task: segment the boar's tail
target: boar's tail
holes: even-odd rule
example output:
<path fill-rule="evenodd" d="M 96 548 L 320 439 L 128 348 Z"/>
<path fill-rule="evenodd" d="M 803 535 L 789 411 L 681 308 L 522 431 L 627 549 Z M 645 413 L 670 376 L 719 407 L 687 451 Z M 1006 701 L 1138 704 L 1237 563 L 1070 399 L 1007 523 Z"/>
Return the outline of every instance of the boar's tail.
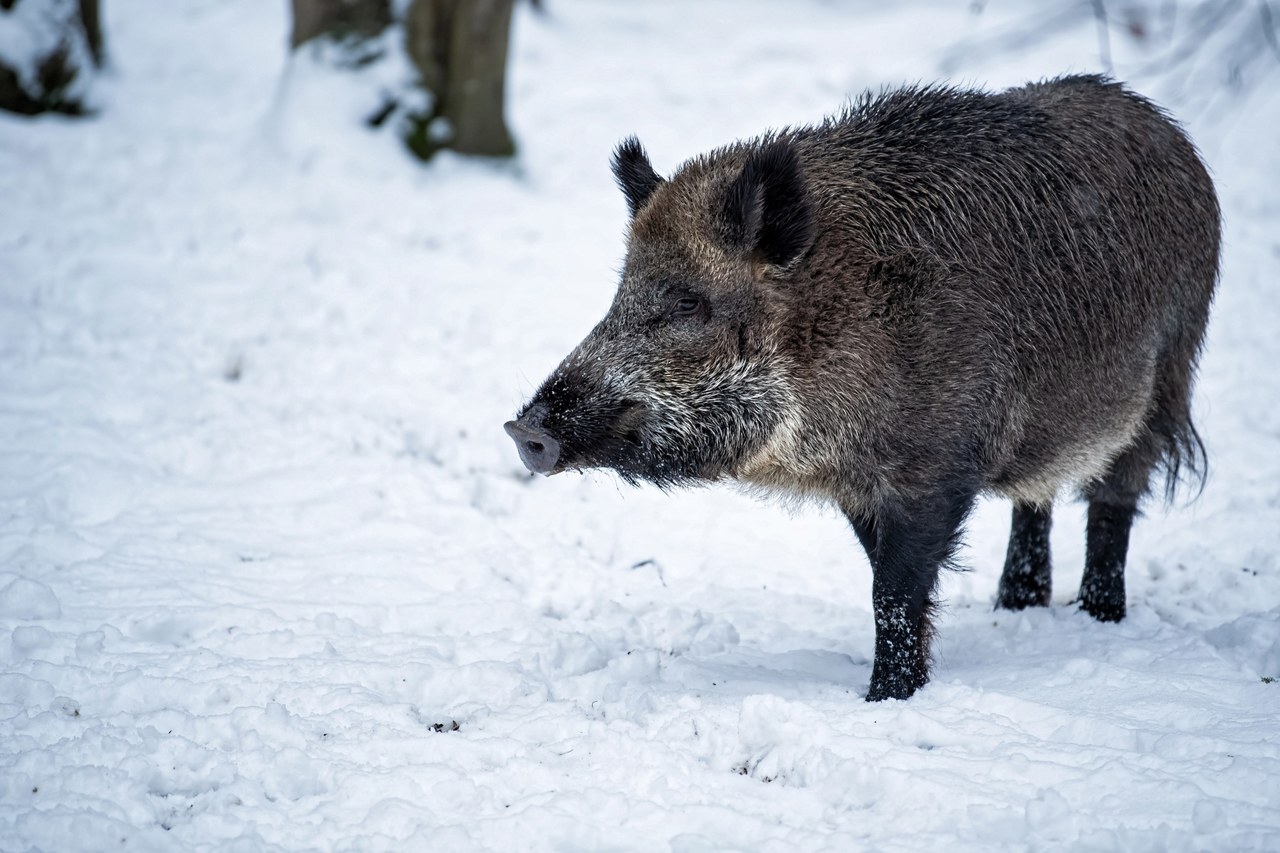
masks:
<path fill-rule="evenodd" d="M 1159 466 L 1164 476 L 1164 495 L 1166 504 L 1172 504 L 1181 485 L 1186 484 L 1192 491 L 1189 499 L 1194 500 L 1202 493 L 1207 477 L 1207 455 L 1205 445 L 1191 418 L 1190 403 L 1191 376 L 1194 366 L 1188 363 L 1183 369 L 1168 371 L 1176 375 L 1166 375 L 1157 392 L 1155 410 L 1148 422 L 1148 427 L 1160 444 Z"/>

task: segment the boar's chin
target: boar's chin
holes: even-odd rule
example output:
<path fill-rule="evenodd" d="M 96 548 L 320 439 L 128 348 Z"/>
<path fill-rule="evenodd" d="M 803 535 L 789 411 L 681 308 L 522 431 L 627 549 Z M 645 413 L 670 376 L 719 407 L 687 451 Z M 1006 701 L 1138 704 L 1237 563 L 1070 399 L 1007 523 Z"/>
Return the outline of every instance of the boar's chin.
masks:
<path fill-rule="evenodd" d="M 700 471 L 690 469 L 685 461 L 678 456 L 666 455 L 640 447 L 625 456 L 618 456 L 603 466 L 613 471 L 630 486 L 646 482 L 663 489 L 689 485 L 711 479 L 702 475 Z"/>
<path fill-rule="evenodd" d="M 626 403 L 619 407 L 619 414 L 606 425 L 597 423 L 591 431 L 576 429 L 573 442 L 566 442 L 560 469 L 610 469 L 631 486 L 646 482 L 665 488 L 688 484 L 707 479 L 696 459 L 696 455 L 663 440 L 663 430 L 656 428 L 654 413 L 640 404 Z"/>

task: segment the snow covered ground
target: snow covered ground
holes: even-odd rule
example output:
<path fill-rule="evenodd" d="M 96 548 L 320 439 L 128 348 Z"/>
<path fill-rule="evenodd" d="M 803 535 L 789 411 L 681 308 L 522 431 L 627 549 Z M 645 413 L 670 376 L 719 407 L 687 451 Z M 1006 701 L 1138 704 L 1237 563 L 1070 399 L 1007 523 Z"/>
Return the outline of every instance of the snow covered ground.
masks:
<path fill-rule="evenodd" d="M 91 121 L 0 119 L 0 850 L 855 850 L 1274 850 L 1280 848 L 1280 682 L 1280 549 L 1280 91 L 1194 110 L 1153 83 L 1146 88 L 1185 116 L 1218 179 L 1226 217 L 1226 264 L 1197 398 L 1214 474 L 1198 503 L 1151 509 L 1132 540 L 1127 621 L 1098 625 L 1071 606 L 1083 556 L 1081 509 L 1064 503 L 1055 524 L 1055 607 L 1016 615 L 991 611 L 1007 530 L 1007 505 L 985 503 L 970 524 L 965 572 L 948 575 L 934 681 L 908 702 L 864 703 L 872 644 L 869 567 L 841 519 L 812 507 L 795 515 L 724 489 L 669 494 L 623 487 L 608 475 L 526 476 L 500 425 L 608 306 L 621 254 L 625 208 L 606 168 L 612 144 L 637 131 L 663 171 L 705 148 L 778 124 L 816 119 L 862 88 L 942 76 L 997 87 L 1098 65 L 1094 27 L 1084 20 L 1025 53 L 948 51 L 1025 13 L 993 2 L 979 16 L 965 2 L 552 2 L 546 19 L 518 10 L 509 85 L 519 161 L 499 167 L 447 157 L 421 169 L 388 137 L 359 127 L 365 84 L 285 62 L 286 3 L 255 0 L 108 0 L 105 25 L 114 66 L 94 95 L 103 112 Z"/>

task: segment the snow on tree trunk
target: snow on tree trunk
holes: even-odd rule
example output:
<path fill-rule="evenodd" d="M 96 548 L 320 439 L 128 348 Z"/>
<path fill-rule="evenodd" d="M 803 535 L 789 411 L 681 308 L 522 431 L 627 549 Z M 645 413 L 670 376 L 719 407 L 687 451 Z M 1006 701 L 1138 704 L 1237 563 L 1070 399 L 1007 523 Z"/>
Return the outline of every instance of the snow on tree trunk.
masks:
<path fill-rule="evenodd" d="M 0 109 L 27 115 L 53 111 L 76 116 L 88 110 L 88 86 L 93 70 L 103 62 L 104 52 L 99 0 L 0 0 Z"/>

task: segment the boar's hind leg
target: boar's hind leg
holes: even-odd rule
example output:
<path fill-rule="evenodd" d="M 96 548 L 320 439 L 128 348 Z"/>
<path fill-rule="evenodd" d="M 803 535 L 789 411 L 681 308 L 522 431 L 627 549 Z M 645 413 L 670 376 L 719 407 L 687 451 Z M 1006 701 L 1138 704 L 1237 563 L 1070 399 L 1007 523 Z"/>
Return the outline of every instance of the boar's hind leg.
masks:
<path fill-rule="evenodd" d="M 929 646 L 932 635 L 933 594 L 941 567 L 950 559 L 958 539 L 960 527 L 972 506 L 975 493 L 969 490 L 952 490 L 908 506 L 886 507 L 874 513 L 845 511 L 869 557 L 873 571 L 873 605 L 876 630 L 875 655 L 867 701 L 909 697 L 928 680 Z"/>
<path fill-rule="evenodd" d="M 1052 586 L 1050 546 L 1051 507 L 1015 502 L 1013 507 L 1011 532 L 1005 564 L 999 584 L 996 606 L 1000 609 L 1019 610 L 1029 607 L 1049 606 Z"/>
<path fill-rule="evenodd" d="M 1088 501 L 1085 566 L 1080 589 L 1081 607 L 1098 621 L 1117 622 L 1124 618 L 1126 610 L 1124 576 L 1130 531 L 1139 500 L 1147 489 L 1151 472 L 1159 460 L 1161 449 L 1157 432 L 1149 431 L 1144 437 L 1119 456 L 1101 479 L 1085 486 L 1084 493 Z"/>
<path fill-rule="evenodd" d="M 1094 500 L 1089 502 L 1087 523 L 1085 571 L 1081 583 L 1080 598 L 1082 608 L 1097 620 L 1105 622 L 1117 622 L 1123 619 L 1126 611 L 1124 574 L 1130 529 L 1137 505 L 1117 505 Z"/>

